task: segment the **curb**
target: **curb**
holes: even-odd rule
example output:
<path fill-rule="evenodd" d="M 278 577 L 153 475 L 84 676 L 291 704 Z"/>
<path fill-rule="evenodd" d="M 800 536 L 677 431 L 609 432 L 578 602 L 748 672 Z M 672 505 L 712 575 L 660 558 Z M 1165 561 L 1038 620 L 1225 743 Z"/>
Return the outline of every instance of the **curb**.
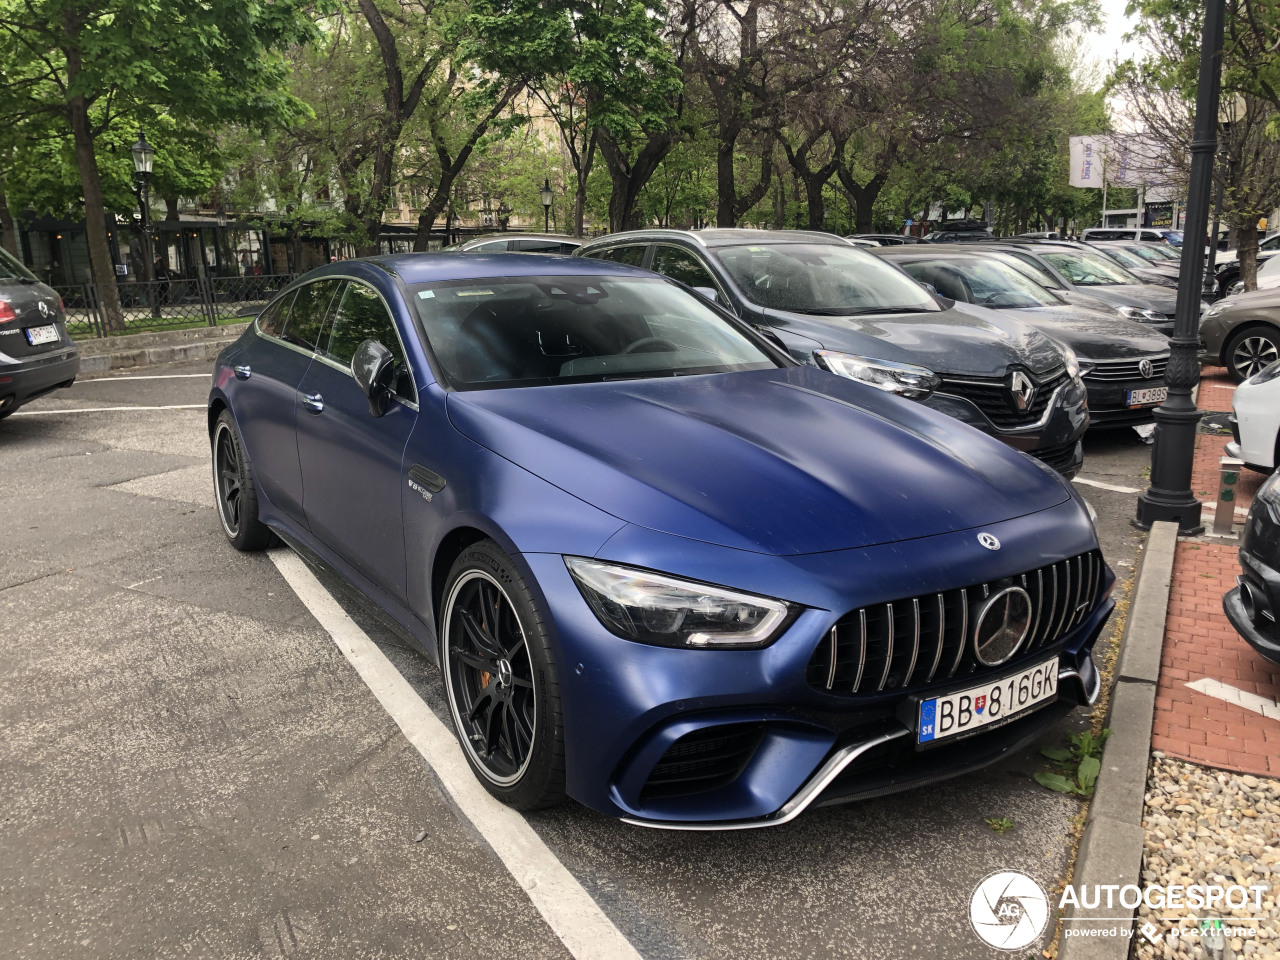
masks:
<path fill-rule="evenodd" d="M 1137 574 L 1112 693 L 1109 721 L 1111 732 L 1104 747 L 1100 773 L 1090 805 L 1072 882 L 1077 893 L 1094 890 L 1095 885 L 1140 886 L 1145 831 L 1142 825 L 1155 700 L 1179 526 L 1171 522 L 1156 522 L 1151 527 Z M 1101 897 L 1096 908 L 1071 907 L 1065 915 L 1072 922 L 1061 938 L 1057 960 L 1125 960 L 1131 953 L 1134 911 Z M 1090 930 L 1092 936 L 1064 936 L 1068 929 Z"/>
<path fill-rule="evenodd" d="M 163 363 L 214 359 L 221 350 L 240 335 L 248 323 L 208 328 L 141 334 L 80 342 L 81 363 L 78 379 L 90 379 L 108 374 L 112 370 L 142 367 Z"/>

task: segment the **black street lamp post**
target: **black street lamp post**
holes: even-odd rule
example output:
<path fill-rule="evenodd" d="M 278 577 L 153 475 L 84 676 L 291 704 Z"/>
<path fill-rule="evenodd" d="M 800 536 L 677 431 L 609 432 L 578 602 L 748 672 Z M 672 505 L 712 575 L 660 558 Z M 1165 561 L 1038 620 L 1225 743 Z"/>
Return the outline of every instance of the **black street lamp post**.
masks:
<path fill-rule="evenodd" d="M 153 168 L 154 148 L 146 142 L 144 133 L 140 129 L 138 141 L 131 147 L 135 176 L 135 184 L 140 210 L 144 268 L 144 279 L 149 282 L 154 281 L 154 266 L 151 249 L 150 220 L 148 194 L 148 187 Z"/>
<path fill-rule="evenodd" d="M 553 192 L 549 182 L 549 178 L 544 178 L 544 184 L 540 191 L 540 197 L 544 210 L 544 233 L 549 233 L 549 213 L 553 200 Z"/>
<path fill-rule="evenodd" d="M 1190 489 L 1197 425 L 1201 415 L 1191 395 L 1199 379 L 1198 330 L 1204 262 L 1203 239 L 1207 233 L 1216 144 L 1225 0 L 1206 0 L 1193 136 L 1190 149 L 1192 157 L 1186 219 L 1171 355 L 1166 374 L 1169 398 L 1154 411 L 1156 426 L 1149 488 L 1139 497 L 1134 525 L 1147 530 L 1156 521 L 1176 521 L 1182 534 L 1202 533 L 1201 504 Z"/>

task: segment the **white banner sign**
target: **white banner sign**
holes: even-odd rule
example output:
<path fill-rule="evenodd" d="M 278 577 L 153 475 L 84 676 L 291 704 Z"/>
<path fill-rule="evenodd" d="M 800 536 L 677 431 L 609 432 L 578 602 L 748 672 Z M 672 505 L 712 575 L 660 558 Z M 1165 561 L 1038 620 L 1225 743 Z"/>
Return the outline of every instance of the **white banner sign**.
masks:
<path fill-rule="evenodd" d="M 1170 183 L 1173 172 L 1163 148 L 1152 139 L 1137 135 L 1105 134 L 1070 138 L 1070 186 L 1100 188 L 1105 185 L 1127 187 L 1148 187 Z"/>

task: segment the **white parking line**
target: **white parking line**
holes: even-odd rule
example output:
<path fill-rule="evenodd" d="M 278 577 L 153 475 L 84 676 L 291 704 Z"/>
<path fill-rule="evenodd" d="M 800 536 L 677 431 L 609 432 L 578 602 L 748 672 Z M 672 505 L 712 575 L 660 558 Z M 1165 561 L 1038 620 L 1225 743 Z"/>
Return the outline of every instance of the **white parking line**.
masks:
<path fill-rule="evenodd" d="M 205 409 L 208 404 L 188 404 L 184 405 L 146 406 L 124 406 L 46 410 L 19 410 L 10 416 L 14 417 L 68 414 L 86 413 L 139 411 L 179 410 L 190 409 Z"/>
<path fill-rule="evenodd" d="M 1098 488 L 1120 493 L 1140 493 L 1141 491 L 1137 488 L 1128 487 L 1115 485 L 1100 481 L 1084 478 L 1077 476 L 1072 482 Z"/>
<path fill-rule="evenodd" d="M 577 960 L 641 960 L 640 955 L 567 869 L 556 858 L 520 814 L 495 800 L 474 776 L 453 734 L 448 730 L 361 628 L 350 618 L 298 556 L 288 549 L 275 549 L 268 554 L 282 576 L 332 639 L 403 733 L 427 761 L 458 806 L 499 857 L 553 931 Z"/>
<path fill-rule="evenodd" d="M 83 382 L 101 383 L 106 382 L 142 380 L 157 380 L 194 378 L 212 380 L 212 374 L 208 372 L 197 374 L 151 375 L 108 376 L 84 381 Z"/>
<path fill-rule="evenodd" d="M 1196 691 L 1242 707 L 1271 719 L 1280 720 L 1280 704 L 1266 698 L 1237 688 L 1210 678 L 1202 678 L 1201 680 L 1185 683 L 1188 687 Z"/>

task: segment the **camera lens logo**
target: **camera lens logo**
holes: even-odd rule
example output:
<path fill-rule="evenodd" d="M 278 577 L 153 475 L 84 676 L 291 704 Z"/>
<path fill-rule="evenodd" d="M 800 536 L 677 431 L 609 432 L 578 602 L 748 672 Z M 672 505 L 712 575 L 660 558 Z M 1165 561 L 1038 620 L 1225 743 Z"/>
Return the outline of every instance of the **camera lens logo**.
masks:
<path fill-rule="evenodd" d="M 970 905 L 970 922 L 977 935 L 987 944 L 998 949 L 1011 951 L 1023 949 L 1035 941 L 1043 932 L 1049 915 L 1048 899 L 1042 887 L 1029 876 L 1016 871 L 1000 871 L 987 876 L 975 888 Z"/>

